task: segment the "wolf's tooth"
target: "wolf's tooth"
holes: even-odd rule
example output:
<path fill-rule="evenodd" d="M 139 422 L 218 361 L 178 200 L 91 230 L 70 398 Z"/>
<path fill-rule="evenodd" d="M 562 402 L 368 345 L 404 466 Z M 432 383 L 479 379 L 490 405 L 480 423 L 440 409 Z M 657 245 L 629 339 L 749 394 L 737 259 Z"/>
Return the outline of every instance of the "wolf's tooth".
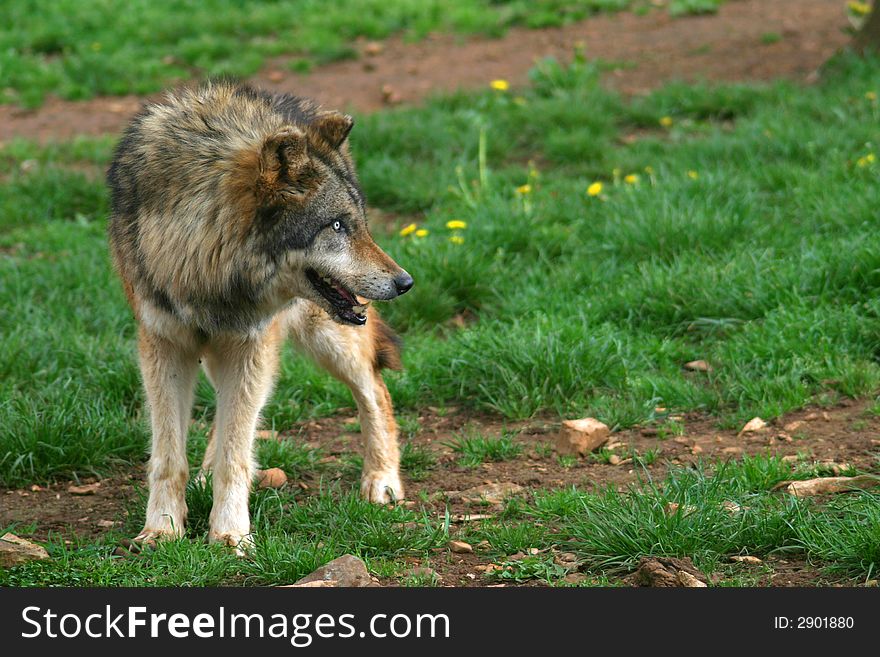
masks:
<path fill-rule="evenodd" d="M 324 283 L 331 284 L 332 282 L 332 281 L 331 277 L 327 276 L 323 276 L 322 279 Z"/>
<path fill-rule="evenodd" d="M 352 307 L 353 312 L 357 314 L 361 314 L 365 312 L 366 310 L 366 306 L 364 305 L 357 305 Z"/>

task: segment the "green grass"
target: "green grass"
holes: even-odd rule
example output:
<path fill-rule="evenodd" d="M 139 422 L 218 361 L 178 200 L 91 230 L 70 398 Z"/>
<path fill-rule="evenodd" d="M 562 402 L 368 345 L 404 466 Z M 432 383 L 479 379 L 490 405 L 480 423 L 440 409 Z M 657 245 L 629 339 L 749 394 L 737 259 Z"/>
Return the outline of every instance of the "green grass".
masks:
<path fill-rule="evenodd" d="M 598 12 L 617 11 L 647 3 L 629 0 L 442 0 L 344 0 L 328 3 L 315 0 L 276 0 L 272 2 L 209 0 L 93 0 L 6 0 L 0 7 L 0 101 L 37 107 L 50 92 L 67 99 L 82 99 L 97 95 L 147 94 L 180 80 L 201 75 L 249 76 L 257 72 L 269 56 L 298 55 L 289 63 L 292 70 L 309 71 L 310 65 L 358 55 L 352 44 L 355 37 L 381 39 L 400 32 L 414 40 L 436 31 L 499 36 L 509 27 L 519 25 L 536 28 L 564 25 Z M 714 10 L 723 0 L 673 0 L 669 10 L 674 14 Z"/>
<path fill-rule="evenodd" d="M 413 291 L 382 310 L 406 340 L 405 372 L 387 374 L 388 387 L 403 418 L 403 467 L 418 478 L 439 465 L 409 440 L 419 431 L 418 413 L 426 406 L 497 414 L 514 421 L 539 413 L 569 417 L 595 416 L 614 427 L 655 422 L 667 438 L 684 430 L 673 414 L 701 410 L 729 427 L 758 414 L 767 420 L 814 400 L 872 394 L 880 387 L 880 239 L 875 220 L 880 194 L 876 131 L 880 108 L 868 93 L 880 91 L 880 62 L 840 57 L 818 85 L 669 85 L 646 97 L 624 100 L 600 87 L 597 66 L 578 59 L 569 69 L 546 61 L 532 73 L 533 86 L 517 97 L 497 92 L 437 98 L 423 106 L 359 118 L 352 144 L 370 203 L 430 230 L 426 238 L 403 237 L 376 226 L 378 240 L 417 280 Z M 135 352 L 135 325 L 109 263 L 104 233 L 107 202 L 101 174 L 113 141 L 83 139 L 61 145 L 5 144 L 0 151 L 0 408 L 0 485 L 11 486 L 106 472 L 145 459 L 148 439 Z M 793 499 L 771 489 L 783 479 L 828 474 L 819 466 L 759 458 L 674 472 L 662 483 L 646 478 L 640 492 L 551 490 L 509 504 L 501 518 L 471 530 L 500 560 L 515 550 L 560 548 L 578 554 L 594 583 L 628 569 L 645 553 L 689 556 L 710 572 L 732 554 L 793 554 L 853 577 L 875 576 L 878 566 L 878 496 L 870 493 L 841 496 L 824 505 Z M 0 584 L 259 584 L 291 581 L 344 551 L 362 555 L 377 573 L 388 573 L 398 558 L 424 556 L 448 541 L 448 526 L 427 511 L 373 507 L 354 495 L 359 457 L 341 459 L 343 481 L 307 498 L 292 487 L 253 495 L 258 557 L 245 563 L 203 542 L 211 489 L 192 485 L 190 539 L 161 546 L 145 560 L 110 558 L 113 542 L 140 529 L 140 502 L 125 525 L 94 545 L 49 545 L 55 561 L 2 572 Z M 275 394 L 262 415 L 276 429 L 352 406 L 348 390 L 285 348 Z M 291 476 L 321 471 L 320 453 L 287 441 L 261 441 L 257 458 L 263 466 L 283 467 Z M 519 456 L 516 442 L 464 434 L 455 445 L 470 464 Z M 214 408 L 213 392 L 203 379 L 197 389 L 191 457 L 196 464 Z M 511 569 L 511 577 L 560 583 L 544 556 Z M 711 373 L 684 372 L 681 364 L 699 358 L 714 364 Z M 451 218 L 467 221 L 460 245 L 449 241 Z M 463 329 L 448 321 L 462 312 L 473 318 Z M 648 466 L 657 455 L 645 452 L 632 467 Z M 604 185 L 599 197 L 585 194 L 595 181 Z M 666 513 L 670 501 L 689 512 Z"/>
<path fill-rule="evenodd" d="M 522 445 L 514 442 L 511 435 L 503 435 L 498 438 L 491 438 L 483 436 L 465 434 L 455 438 L 448 443 L 452 450 L 459 455 L 458 463 L 460 467 L 475 468 L 486 462 L 496 462 L 510 460 L 518 456 L 522 451 Z"/>
<path fill-rule="evenodd" d="M 672 469 L 662 482 L 645 479 L 622 493 L 613 488 L 590 493 L 575 489 L 543 491 L 511 501 L 496 519 L 467 525 L 460 537 L 473 543 L 487 541 L 484 554 L 501 568 L 481 576 L 487 581 L 520 583 L 532 580 L 560 586 L 567 571 L 554 560 L 555 551 L 574 553 L 590 585 L 614 585 L 646 555 L 688 557 L 707 574 L 716 573 L 722 578 L 718 585 L 754 585 L 761 570 L 750 574 L 729 564 L 730 557 L 739 554 L 804 560 L 832 576 L 848 577 L 852 580 L 875 578 L 880 564 L 880 496 L 866 491 L 838 497 L 824 504 L 797 498 L 772 490 L 779 478 L 800 478 L 799 473 L 779 458 L 758 456 L 711 466 Z M 162 544 L 135 560 L 111 556 L 117 541 L 139 530 L 143 504 L 135 504 L 124 525 L 93 544 L 66 545 L 58 538 L 46 545 L 53 559 L 0 571 L 0 586 L 136 586 L 276 585 L 295 581 L 325 562 L 348 552 L 361 556 L 376 575 L 397 578 L 403 585 L 424 586 L 436 583 L 433 577 L 403 573 L 403 557 L 424 557 L 450 540 L 447 520 L 428 510 L 371 505 L 337 483 L 308 498 L 288 489 L 254 492 L 251 505 L 257 547 L 250 559 L 237 559 L 228 550 L 205 543 L 211 496 L 210 480 L 206 485 L 191 483 L 187 497 L 190 513 L 187 538 Z M 26 528 L 16 526 L 15 531 L 26 535 Z"/>
<path fill-rule="evenodd" d="M 595 416 L 618 428 L 659 419 L 663 435 L 677 435 L 681 426 L 654 409 L 708 411 L 729 427 L 756 415 L 769 419 L 819 398 L 870 393 L 880 384 L 880 275 L 880 238 L 874 226 L 880 162 L 858 163 L 876 148 L 874 128 L 880 109 L 864 94 L 880 87 L 878 63 L 840 59 L 820 86 L 670 86 L 628 103 L 599 87 L 596 67 L 580 60 L 567 69 L 550 62 L 540 65 L 521 101 L 497 92 L 439 98 L 426 106 L 362 117 L 352 142 L 370 203 L 392 212 L 420 212 L 427 238 L 378 233 L 379 240 L 417 279 L 415 289 L 382 310 L 406 339 L 406 371 L 386 377 L 407 434 L 419 430 L 412 414 L 424 405 L 491 411 L 516 420 L 544 411 L 565 416 Z M 99 170 L 107 163 L 111 141 L 82 139 L 65 145 L 7 144 L 0 153 L 0 430 L 0 482 L 7 485 L 106 471 L 115 464 L 142 460 L 148 443 L 135 349 L 135 326 L 107 257 L 104 229 L 108 201 Z M 352 406 L 348 390 L 285 348 L 276 390 L 264 413 L 269 426 L 284 428 L 296 421 Z M 197 388 L 195 416 L 207 422 L 213 413 L 213 391 L 204 379 Z M 683 372 L 680 365 L 699 356 L 715 364 L 710 374 Z M 449 219 L 466 220 L 462 244 L 450 243 Z M 447 320 L 464 311 L 475 316 L 465 328 L 448 327 Z M 596 180 L 604 185 L 601 196 L 589 198 L 584 190 Z M 642 138 L 628 145 L 617 138 L 641 130 Z M 623 181 L 629 172 L 640 172 L 635 186 Z M 658 123 L 666 115 L 674 119 L 667 129 Z M 530 194 L 514 191 L 529 181 Z M 835 380 L 831 396 L 823 382 Z"/>

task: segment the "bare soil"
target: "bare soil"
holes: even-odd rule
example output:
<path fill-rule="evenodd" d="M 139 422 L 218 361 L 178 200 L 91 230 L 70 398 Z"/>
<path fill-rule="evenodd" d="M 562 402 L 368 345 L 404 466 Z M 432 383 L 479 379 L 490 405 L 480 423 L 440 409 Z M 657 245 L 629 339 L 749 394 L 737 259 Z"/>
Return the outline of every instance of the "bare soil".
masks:
<path fill-rule="evenodd" d="M 717 14 L 672 18 L 663 9 L 640 16 L 627 12 L 598 16 L 565 27 L 539 30 L 513 29 L 500 39 L 474 38 L 434 35 L 419 43 L 407 43 L 396 37 L 378 45 L 357 42 L 361 58 L 322 66 L 307 74 L 290 73 L 285 57 L 270 61 L 252 81 L 265 88 L 316 98 L 327 106 L 362 112 L 376 111 L 392 103 L 415 104 L 434 92 L 485 87 L 491 79 L 505 79 L 515 86 L 527 84 L 527 73 L 536 60 L 549 56 L 568 62 L 576 46 L 583 47 L 588 57 L 625 65 L 607 74 L 608 84 L 627 94 L 641 94 L 671 79 L 746 80 L 772 80 L 780 77 L 809 82 L 826 59 L 849 42 L 844 0 L 800 0 L 794 3 L 759 0 L 738 0 L 725 3 Z M 36 112 L 10 106 L 0 106 L 0 142 L 19 136 L 43 141 L 67 139 L 78 134 L 95 135 L 118 132 L 144 100 L 134 95 L 74 102 L 51 99 Z"/>
<path fill-rule="evenodd" d="M 804 462 L 830 462 L 876 473 L 880 442 L 880 418 L 867 410 L 874 401 L 841 399 L 835 407 L 804 409 L 773 421 L 765 432 L 739 436 L 737 431 L 718 429 L 715 419 L 697 414 L 678 416 L 684 428 L 682 435 L 665 435 L 654 426 L 638 427 L 613 433 L 608 445 L 624 459 L 620 465 L 611 465 L 594 458 L 581 458 L 563 466 L 549 446 L 559 428 L 559 420 L 543 419 L 512 423 L 493 416 L 453 411 L 443 415 L 428 409 L 419 419 L 420 431 L 408 440 L 435 453 L 437 465 L 417 482 L 404 475 L 409 505 L 442 517 L 448 507 L 453 523 L 453 539 L 465 524 L 482 522 L 469 516 L 493 516 L 502 510 L 500 505 L 466 504 L 454 493 L 492 483 L 515 483 L 527 491 L 575 486 L 585 490 L 601 489 L 611 485 L 621 490 L 647 476 L 661 480 L 670 465 L 692 464 L 700 460 L 711 462 L 755 454 L 798 455 Z M 76 544 L 95 540 L 108 530 L 110 521 L 121 526 L 145 485 L 142 465 L 129 472 L 102 480 L 94 495 L 81 496 L 68 493 L 69 482 L 14 490 L 0 490 L 0 527 L 19 522 L 40 541 L 54 534 Z M 345 456 L 360 451 L 360 436 L 349 429 L 351 417 L 338 416 L 304 423 L 281 433 L 279 440 L 303 440 L 327 454 L 322 472 L 305 473 L 300 480 L 290 480 L 287 485 L 308 489 L 308 495 L 319 488 L 321 479 L 334 478 L 354 484 L 357 474 L 345 465 Z M 759 586 L 856 585 L 859 581 L 825 576 L 819 565 L 807 563 L 795 556 L 765 558 L 763 565 L 731 564 L 727 577 L 752 570 L 750 581 Z M 507 461 L 484 463 L 476 468 L 461 467 L 449 443 L 469 430 L 491 438 L 512 430 L 518 432 L 514 439 L 524 448 L 519 456 Z M 489 583 L 478 568 L 494 563 L 485 550 L 471 554 L 455 554 L 440 548 L 427 559 L 407 559 L 408 566 L 433 568 L 440 576 L 443 586 L 480 586 Z M 644 456 L 650 450 L 657 450 L 657 459 L 644 469 L 625 459 L 634 452 Z M 620 585 L 634 585 L 631 574 L 619 577 Z M 799 420 L 802 425 L 787 432 L 783 427 Z M 400 579 L 385 579 L 383 585 L 399 585 Z"/>

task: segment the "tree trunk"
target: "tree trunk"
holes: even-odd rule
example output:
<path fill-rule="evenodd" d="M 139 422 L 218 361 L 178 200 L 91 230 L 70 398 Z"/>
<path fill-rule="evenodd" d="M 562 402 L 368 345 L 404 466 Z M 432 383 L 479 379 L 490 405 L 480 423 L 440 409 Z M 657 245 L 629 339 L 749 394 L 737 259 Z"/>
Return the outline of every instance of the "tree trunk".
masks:
<path fill-rule="evenodd" d="M 880 0 L 875 0 L 871 12 L 860 30 L 855 36 L 854 47 L 857 51 L 862 52 L 870 50 L 880 54 Z"/>

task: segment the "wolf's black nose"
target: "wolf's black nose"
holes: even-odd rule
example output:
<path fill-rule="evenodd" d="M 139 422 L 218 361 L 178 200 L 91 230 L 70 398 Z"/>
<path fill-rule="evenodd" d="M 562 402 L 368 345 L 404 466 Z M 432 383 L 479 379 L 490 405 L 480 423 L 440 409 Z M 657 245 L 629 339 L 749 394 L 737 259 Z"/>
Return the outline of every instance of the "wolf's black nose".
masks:
<path fill-rule="evenodd" d="M 394 282 L 398 296 L 399 295 L 403 294 L 412 288 L 414 281 L 412 277 L 405 271 L 395 277 Z"/>

